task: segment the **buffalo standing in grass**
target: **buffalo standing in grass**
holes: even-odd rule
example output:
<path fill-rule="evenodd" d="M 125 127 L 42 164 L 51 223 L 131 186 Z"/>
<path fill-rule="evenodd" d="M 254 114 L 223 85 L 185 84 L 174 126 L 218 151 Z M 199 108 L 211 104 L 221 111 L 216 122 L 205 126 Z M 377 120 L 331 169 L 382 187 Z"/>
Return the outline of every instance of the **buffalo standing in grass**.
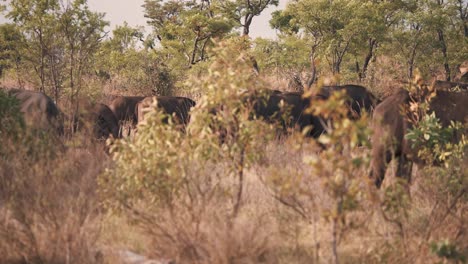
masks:
<path fill-rule="evenodd" d="M 74 124 L 75 131 L 91 132 L 94 139 L 100 140 L 104 140 L 111 136 L 115 138 L 119 138 L 119 124 L 114 114 L 108 106 L 104 104 L 100 103 L 92 103 L 88 100 L 84 99 L 78 102 L 78 112 L 75 117 L 76 121 L 75 126 Z"/>
<path fill-rule="evenodd" d="M 174 121 L 177 125 L 181 125 L 184 127 L 187 125 L 190 119 L 190 109 L 195 106 L 196 103 L 192 99 L 184 97 L 164 96 L 156 96 L 154 97 L 147 97 L 139 102 L 137 105 L 138 123 L 142 122 L 146 113 L 150 110 L 152 105 L 155 99 L 157 101 L 157 105 L 165 114 L 170 115 L 174 117 Z M 167 123 L 167 118 L 162 121 Z"/>
<path fill-rule="evenodd" d="M 14 97 L 19 101 L 20 109 L 23 114 L 25 122 L 27 126 L 35 129 L 57 133 L 59 135 L 63 135 L 64 130 L 62 114 L 51 98 L 44 94 L 44 93 L 26 90 L 13 89 L 8 91 L 9 95 Z"/>
<path fill-rule="evenodd" d="M 308 135 L 315 137 L 319 136 L 324 132 L 324 128 L 321 122 L 320 118 L 306 112 L 311 103 L 310 98 L 304 98 L 302 93 L 298 92 L 282 92 L 273 91 L 263 96 L 253 96 L 249 99 L 254 101 L 253 106 L 253 113 L 257 116 L 268 122 L 280 124 L 283 131 L 286 131 L 290 128 L 296 128 L 302 131 L 307 127 L 313 126 Z"/>
<path fill-rule="evenodd" d="M 117 138 L 119 137 L 119 123 L 117 119 L 112 111 L 107 105 L 101 103 L 97 103 L 93 105 L 87 105 L 90 106 L 82 111 L 90 111 L 83 115 L 83 122 L 89 126 L 87 129 L 91 132 L 94 139 L 104 140 L 110 137 Z"/>
<path fill-rule="evenodd" d="M 276 91 L 272 91 L 266 94 L 266 99 L 260 96 L 250 96 L 255 100 L 254 107 L 255 114 L 262 117 L 266 120 L 283 123 L 283 128 L 292 127 L 297 127 L 302 130 L 307 127 L 312 127 L 308 135 L 316 138 L 326 132 L 325 124 L 328 122 L 324 118 L 307 113 L 306 110 L 315 102 L 322 100 L 327 100 L 335 92 L 340 91 L 344 91 L 349 100 L 347 105 L 351 118 L 356 119 L 360 117 L 363 111 L 370 112 L 374 109 L 378 102 L 375 96 L 364 87 L 357 85 L 345 85 L 341 86 L 324 86 L 315 94 L 305 97 L 303 93 L 299 92 L 287 92 L 283 93 Z M 284 108 L 279 107 L 282 101 Z"/>
<path fill-rule="evenodd" d="M 349 118 L 355 120 L 360 118 L 363 112 L 371 113 L 379 102 L 377 98 L 369 91 L 365 87 L 357 85 L 344 85 L 340 86 L 323 86 L 313 95 L 307 98 L 307 102 L 306 107 L 309 107 L 316 102 L 323 100 L 328 100 L 333 93 L 343 91 L 348 98 L 345 107 L 347 107 L 349 111 Z M 327 120 L 319 115 L 315 116 L 308 114 L 307 116 L 308 120 L 312 126 L 312 129 L 309 135 L 315 138 L 326 132 L 326 126 Z"/>
<path fill-rule="evenodd" d="M 372 156 L 370 177 L 375 180 L 375 184 L 379 188 L 383 182 L 388 164 L 393 158 L 398 161 L 396 176 L 406 179 L 410 181 L 411 168 L 412 161 L 416 161 L 417 153 L 414 153 L 405 137 L 411 125 L 406 114 L 404 109 L 408 108 L 411 101 L 410 93 L 405 90 L 400 90 L 399 92 L 388 97 L 380 104 L 375 109 L 372 121 L 372 127 L 374 132 L 371 140 L 372 144 Z M 434 113 L 443 126 L 447 127 L 451 121 L 465 122 L 468 116 L 468 92 L 460 92 L 437 91 L 435 96 L 430 102 L 429 111 Z"/>
<path fill-rule="evenodd" d="M 110 135 L 115 138 L 119 138 L 119 126 L 118 121 L 111 109 L 107 105 L 99 103 L 94 106 L 93 111 L 93 116 L 94 122 L 93 133 L 96 139 L 107 139 Z"/>
<path fill-rule="evenodd" d="M 124 122 L 129 122 L 133 128 L 135 127 L 138 121 L 137 104 L 146 97 L 140 96 L 121 96 L 114 99 L 109 105 L 109 107 L 114 114 L 119 124 L 120 131 L 124 130 L 123 129 Z"/>
<path fill-rule="evenodd" d="M 356 85 L 345 85 L 343 86 L 328 86 L 322 87 L 318 93 L 305 97 L 303 93 L 299 92 L 282 92 L 275 90 L 257 91 L 247 95 L 242 99 L 245 103 L 252 106 L 252 116 L 259 117 L 267 122 L 280 124 L 282 131 L 286 131 L 290 128 L 297 128 L 302 131 L 307 127 L 312 128 L 306 135 L 316 138 L 326 132 L 325 124 L 328 122 L 322 117 L 310 114 L 306 110 L 315 102 L 322 100 L 326 100 L 331 96 L 333 92 L 344 90 L 346 94 L 349 98 L 348 105 L 344 106 L 349 108 L 350 116 L 355 119 L 359 118 L 363 110 L 370 112 L 377 105 L 377 100 L 366 88 Z M 224 108 L 221 106 L 210 111 L 210 112 L 215 115 Z M 220 134 L 224 137 L 226 132 L 221 131 Z"/>

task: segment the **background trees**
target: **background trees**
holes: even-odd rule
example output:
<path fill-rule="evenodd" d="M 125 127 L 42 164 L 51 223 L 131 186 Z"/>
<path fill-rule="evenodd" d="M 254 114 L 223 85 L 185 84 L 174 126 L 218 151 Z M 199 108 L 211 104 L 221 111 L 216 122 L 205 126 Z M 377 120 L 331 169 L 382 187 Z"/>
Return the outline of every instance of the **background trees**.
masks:
<path fill-rule="evenodd" d="M 23 73 L 18 72 L 19 77 L 28 72 L 35 73 L 35 78 L 28 77 L 27 81 L 38 84 L 39 90 L 51 94 L 57 102 L 63 91 L 73 100 L 78 94 L 82 86 L 82 78 L 87 72 L 88 66 L 97 49 L 100 42 L 104 35 L 104 27 L 109 24 L 103 20 L 104 15 L 89 11 L 86 0 L 65 1 L 23 0 L 14 0 L 9 3 L 7 16 L 15 23 L 16 29 L 23 35 L 16 44 L 20 50 Z"/>
<path fill-rule="evenodd" d="M 0 58 L 1 72 L 20 86 L 30 85 L 48 93 L 58 101 L 62 98 L 68 98 L 72 101 L 80 94 L 96 95 L 109 92 L 136 94 L 171 94 L 191 91 L 181 90 L 187 77 L 192 74 L 204 74 L 207 64 L 214 56 L 211 50 L 215 42 L 244 35 L 248 37 L 254 17 L 264 13 L 266 8 L 279 4 L 277 0 L 261 1 L 232 1 L 224 0 L 180 1 L 146 0 L 144 6 L 145 16 L 151 28 L 148 33 L 142 28 L 119 25 L 108 34 L 104 15 L 89 10 L 86 0 L 65 1 L 25 0 L 14 0 L 7 3 L 4 13 L 15 23 L 2 25 L 0 43 Z M 413 76 L 416 67 L 427 77 L 450 80 L 459 74 L 458 67 L 468 59 L 467 16 L 467 3 L 463 0 L 410 0 L 388 1 L 362 0 L 297 0 L 289 3 L 285 9 L 273 12 L 270 24 L 279 33 L 276 39 L 257 39 L 252 42 L 253 53 L 262 71 L 276 88 L 300 89 L 311 86 L 319 77 L 334 75 L 337 82 L 362 82 L 371 88 L 384 86 L 390 80 L 402 81 Z"/>

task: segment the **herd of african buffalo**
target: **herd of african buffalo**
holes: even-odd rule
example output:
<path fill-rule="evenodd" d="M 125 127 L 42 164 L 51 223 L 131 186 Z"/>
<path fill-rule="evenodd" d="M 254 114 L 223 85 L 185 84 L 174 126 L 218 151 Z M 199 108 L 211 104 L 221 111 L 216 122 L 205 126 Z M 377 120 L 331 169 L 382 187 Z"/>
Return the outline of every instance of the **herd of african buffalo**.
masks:
<path fill-rule="evenodd" d="M 408 91 L 402 89 L 380 101 L 369 91 L 365 87 L 357 85 L 343 85 L 341 86 L 324 86 L 317 92 L 307 96 L 299 92 L 283 92 L 275 90 L 269 90 L 266 97 L 262 99 L 254 94 L 245 97 L 244 101 L 250 103 L 256 116 L 268 122 L 280 122 L 284 127 L 295 127 L 302 130 L 308 126 L 307 135 L 316 138 L 326 132 L 324 126 L 326 122 L 323 117 L 311 114 L 304 110 L 318 100 L 327 100 L 334 91 L 344 91 L 348 98 L 346 106 L 351 119 L 358 119 L 364 110 L 372 115 L 372 155 L 370 175 L 378 188 L 382 185 L 388 163 L 394 158 L 398 163 L 397 176 L 409 179 L 410 171 L 412 162 L 418 162 L 413 157 L 411 149 L 404 136 L 411 125 L 405 113 L 402 109 L 416 99 Z M 197 105 L 192 99 L 184 97 L 166 96 L 143 97 L 139 96 L 119 96 L 108 105 L 100 103 L 80 102 L 81 111 L 77 111 L 78 115 L 73 117 L 73 130 L 85 129 L 91 132 L 94 138 L 99 140 L 106 139 L 111 136 L 115 138 L 122 137 L 124 124 L 129 124 L 133 127 L 144 120 L 144 115 L 153 107 L 158 107 L 165 113 L 174 117 L 174 123 L 186 126 L 190 120 L 190 109 Z M 42 93 L 26 90 L 10 89 L 7 93 L 17 99 L 26 124 L 32 127 L 43 130 L 52 130 L 59 134 L 64 134 L 63 118 L 60 111 L 51 98 Z M 432 86 L 436 92 L 436 96 L 431 100 L 429 109 L 439 118 L 443 126 L 448 126 L 451 121 L 468 122 L 468 83 L 462 82 L 455 82 L 435 81 Z M 280 105 L 287 105 L 288 111 L 284 112 L 285 108 Z M 218 109 L 213 109 L 211 113 L 216 114 Z M 283 115 L 287 116 L 286 123 Z"/>

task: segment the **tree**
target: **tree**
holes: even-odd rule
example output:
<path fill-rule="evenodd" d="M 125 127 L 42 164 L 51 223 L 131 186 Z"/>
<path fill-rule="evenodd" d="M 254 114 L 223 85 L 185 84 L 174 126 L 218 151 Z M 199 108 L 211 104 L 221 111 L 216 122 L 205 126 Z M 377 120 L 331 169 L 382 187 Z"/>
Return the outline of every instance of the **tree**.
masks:
<path fill-rule="evenodd" d="M 18 68 L 21 60 L 20 47 L 19 47 L 22 40 L 22 36 L 16 25 L 12 24 L 2 24 L 0 27 L 0 76 L 4 75 L 4 71 L 9 69 L 13 67 Z"/>
<path fill-rule="evenodd" d="M 278 40 L 273 40 L 258 38 L 254 41 L 254 55 L 261 67 L 266 72 L 280 78 L 286 77 L 289 81 L 288 87 L 297 90 L 303 89 L 305 83 L 316 78 L 313 75 L 313 70 L 309 71 L 309 67 L 316 64 L 310 63 L 311 53 L 309 40 L 306 38 L 300 38 L 294 35 L 280 35 Z M 309 73 L 305 82 L 301 73 L 305 71 Z"/>
<path fill-rule="evenodd" d="M 252 23 L 255 16 L 259 16 L 267 7 L 272 6 L 277 6 L 280 0 L 218 0 L 217 4 L 218 4 L 221 9 L 223 13 L 227 14 L 230 18 L 237 22 L 235 23 L 242 28 L 242 35 L 247 36 L 250 32 L 250 27 Z"/>
<path fill-rule="evenodd" d="M 103 20 L 104 14 L 90 11 L 87 5 L 87 0 L 75 0 L 72 2 L 62 3 L 62 10 L 56 15 L 59 19 L 59 29 L 63 34 L 65 41 L 64 49 L 65 51 L 65 57 L 68 61 L 67 69 L 69 73 L 68 78 L 70 90 L 70 96 L 72 103 L 79 94 L 82 84 L 82 77 L 86 70 L 86 66 L 90 65 L 90 59 L 98 49 L 104 35 L 104 28 L 109 23 Z"/>
<path fill-rule="evenodd" d="M 85 70 L 90 62 L 90 58 L 94 55 L 104 34 L 104 27 L 109 24 L 103 20 L 104 15 L 90 11 L 85 0 L 64 1 L 54 0 L 12 0 L 9 4 L 9 11 L 7 16 L 14 21 L 23 35 L 22 54 L 28 63 L 27 67 L 33 68 L 37 75 L 40 83 L 39 89 L 43 92 L 52 92 L 55 100 L 59 100 L 61 92 L 67 88 L 72 102 L 79 92 L 81 85 L 81 80 Z"/>
<path fill-rule="evenodd" d="M 351 52 L 356 57 L 355 61 L 356 65 L 356 71 L 360 80 L 362 80 L 366 78 L 369 65 L 371 61 L 376 55 L 376 51 L 379 45 L 388 41 L 391 27 L 396 23 L 398 23 L 401 13 L 405 11 L 407 5 L 402 1 L 374 1 L 364 0 L 359 2 L 360 4 L 355 11 L 355 17 L 349 22 L 351 23 L 350 27 L 356 27 L 356 38 L 351 47 Z M 361 60 L 358 58 L 364 58 Z"/>
<path fill-rule="evenodd" d="M 54 23 L 54 12 L 59 9 L 59 3 L 55 0 L 50 1 L 42 0 L 12 0 L 8 6 L 12 9 L 8 12 L 7 17 L 11 18 L 23 34 L 25 38 L 23 44 L 26 52 L 23 53 L 26 59 L 39 77 L 40 85 L 39 89 L 43 92 L 46 90 L 47 80 L 46 72 L 48 67 L 47 64 L 54 61 L 48 61 L 53 44 L 56 43 L 55 35 L 57 31 L 56 29 L 57 23 Z"/>
<path fill-rule="evenodd" d="M 450 80 L 452 74 L 451 65 L 456 65 L 466 60 L 466 45 L 462 45 L 467 42 L 463 32 L 459 30 L 460 26 L 463 22 L 457 14 L 458 7 L 456 1 L 428 0 L 414 0 L 407 3 L 408 8 L 401 16 L 398 22 L 393 25 L 391 31 L 391 42 L 386 46 L 391 47 L 387 52 L 392 52 L 397 59 L 406 61 L 407 77 L 412 79 L 415 67 L 421 68 L 422 72 L 437 72 L 439 67 L 443 66 L 443 71 L 447 80 Z M 452 46 L 452 43 L 458 44 Z"/>
<path fill-rule="evenodd" d="M 159 49 L 154 49 L 152 45 L 147 45 L 148 38 L 145 39 L 143 28 L 136 27 L 131 27 L 125 22 L 124 24 L 115 28 L 110 39 L 103 41 L 99 51 L 96 66 L 97 73 L 112 80 L 113 85 L 121 90 L 130 90 L 134 94 L 151 95 L 149 94 L 164 95 L 172 95 L 175 78 L 170 72 L 164 61 L 164 57 Z"/>
<path fill-rule="evenodd" d="M 199 62 L 204 61 L 208 58 L 207 51 L 207 47 L 211 45 L 213 38 L 222 37 L 232 30 L 233 24 L 230 20 L 223 16 L 213 8 L 210 1 L 191 1 L 173 0 L 169 1 L 155 0 L 146 0 L 144 5 L 145 11 L 145 16 L 149 19 L 148 23 L 152 26 L 157 39 L 165 50 L 169 57 L 176 58 L 182 62 L 180 66 L 187 68 Z"/>

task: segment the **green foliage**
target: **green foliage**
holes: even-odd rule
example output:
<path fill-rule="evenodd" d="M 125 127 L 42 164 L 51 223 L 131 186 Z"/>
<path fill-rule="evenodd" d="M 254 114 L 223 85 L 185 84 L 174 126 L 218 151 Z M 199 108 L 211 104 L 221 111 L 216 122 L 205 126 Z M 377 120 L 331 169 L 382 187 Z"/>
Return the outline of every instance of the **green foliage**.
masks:
<path fill-rule="evenodd" d="M 113 142 L 110 151 L 116 166 L 102 175 L 100 187 L 108 205 L 121 212 L 129 212 L 132 218 L 146 231 L 153 235 L 155 250 L 180 257 L 187 254 L 187 246 L 196 253 L 190 256 L 208 263 L 219 263 L 218 255 L 209 250 L 211 246 L 209 237 L 220 233 L 232 236 L 237 224 L 237 220 L 248 213 L 244 209 L 245 171 L 263 156 L 265 142 L 272 137 L 272 126 L 251 118 L 252 106 L 239 100 L 240 96 L 254 89 L 258 85 L 250 66 L 245 64 L 245 46 L 243 41 L 229 43 L 220 43 L 218 48 L 212 51 L 216 56 L 206 75 L 202 77 L 194 76 L 190 83 L 195 90 L 204 92 L 192 114 L 189 126 L 183 131 L 176 129 L 170 118 L 168 125 L 162 122 L 165 116 L 155 107 L 145 115 L 145 121 L 139 125 L 137 134 L 133 137 Z M 214 225 L 220 227 L 224 231 L 211 232 Z M 189 242 L 181 237 L 191 237 Z M 225 254 L 240 254 L 236 251 Z M 184 223 L 181 227 L 173 223 Z M 220 137 L 220 130 L 224 137 Z M 216 113 L 211 110 L 218 109 Z"/>
<path fill-rule="evenodd" d="M 218 0 L 214 3 L 221 11 L 225 15 L 236 22 L 237 26 L 242 28 L 242 35 L 244 36 L 249 35 L 250 29 L 251 24 L 255 16 L 259 16 L 264 10 L 270 6 L 277 6 L 280 0 L 268 0 L 264 1 L 260 0 Z"/>
<path fill-rule="evenodd" d="M 177 78 L 175 69 L 171 71 L 167 65 L 162 52 L 148 49 L 148 47 L 140 47 L 147 41 L 143 39 L 144 33 L 142 28 L 134 28 L 125 24 L 115 28 L 112 33 L 112 38 L 102 42 L 96 58 L 96 64 L 97 71 L 106 74 L 118 91 L 122 91 L 129 92 L 133 94 L 142 94 L 147 95 L 151 94 L 162 95 L 172 95 Z"/>
<path fill-rule="evenodd" d="M 144 5 L 145 11 L 145 15 L 149 20 L 149 24 L 153 26 L 154 33 L 163 48 L 164 56 L 171 57 L 169 64 L 171 68 L 175 68 L 178 71 L 183 71 L 192 65 L 205 60 L 210 56 L 207 53 L 207 48 L 211 46 L 213 38 L 219 38 L 225 36 L 232 28 L 232 22 L 216 10 L 210 3 L 202 1 L 201 3 L 182 1 L 177 0 L 166 2 L 159 0 L 146 0 Z"/>
<path fill-rule="evenodd" d="M 444 163 L 452 156 L 460 157 L 462 156 L 467 145 L 464 133 L 465 129 L 461 124 L 452 122 L 449 127 L 442 127 L 437 117 L 433 113 L 424 116 L 405 136 L 411 143 L 411 148 L 418 150 L 417 154 L 419 158 L 423 159 L 425 162 L 430 163 L 434 162 L 439 163 Z M 453 143 L 453 137 L 458 134 L 461 135 L 459 143 Z"/>
<path fill-rule="evenodd" d="M 430 246 L 431 247 L 431 251 L 439 257 L 447 260 L 451 260 L 455 263 L 466 263 L 467 259 L 467 257 L 457 249 L 457 246 L 451 243 L 447 240 L 443 240 L 445 241 L 436 242 L 432 242 Z"/>
<path fill-rule="evenodd" d="M 16 44 L 23 59 L 21 67 L 28 73 L 35 73 L 35 75 L 26 75 L 28 81 L 38 84 L 40 90 L 53 95 L 57 102 L 63 92 L 74 98 L 79 92 L 82 86 L 82 78 L 90 68 L 91 59 L 96 51 L 104 33 L 104 27 L 109 24 L 103 20 L 103 14 L 93 12 L 88 9 L 87 0 L 76 0 L 63 4 L 58 1 L 30 0 L 15 0 L 10 2 L 7 16 L 13 20 L 23 36 Z"/>
<path fill-rule="evenodd" d="M 272 12 L 272 19 L 269 21 L 271 28 L 276 29 L 283 33 L 298 33 L 299 29 L 298 25 L 293 25 L 292 22 L 293 18 L 294 20 L 294 16 L 285 12 L 277 10 L 277 11 Z"/>
<path fill-rule="evenodd" d="M 382 214 L 385 220 L 390 222 L 398 226 L 400 230 L 399 231 L 401 236 L 403 236 L 402 225 L 408 218 L 409 211 L 411 210 L 411 198 L 408 189 L 407 182 L 402 179 L 398 179 L 397 182 L 389 186 L 384 190 L 384 194 L 381 205 L 382 209 Z"/>
<path fill-rule="evenodd" d="M 357 76 L 361 80 L 367 77 L 367 70 L 376 63 L 376 57 L 383 56 L 389 58 L 406 69 L 407 77 L 412 77 L 414 69 L 419 68 L 433 76 L 443 69 L 447 77 L 453 77 L 456 73 L 455 67 L 466 60 L 466 40 L 463 23 L 466 11 L 460 1 L 379 1 L 357 0 L 350 1 L 302 0 L 289 4 L 285 10 L 274 12 L 270 25 L 285 35 L 306 41 L 312 56 L 310 62 L 312 67 L 316 59 L 327 63 L 326 67 L 319 69 L 318 74 L 330 72 L 334 74 L 342 74 L 345 78 L 355 80 Z"/>
<path fill-rule="evenodd" d="M 20 54 L 20 50 L 17 46 L 21 40 L 22 36 L 17 26 L 13 24 L 4 24 L 0 26 L 0 76 L 4 75 L 4 71 L 10 68 L 17 66 L 20 62 L 22 54 Z"/>
<path fill-rule="evenodd" d="M 311 168 L 314 174 L 322 180 L 324 189 L 334 202 L 335 206 L 326 211 L 325 215 L 332 221 L 336 221 L 346 226 L 346 217 L 348 213 L 359 209 L 361 203 L 367 195 L 365 185 L 368 181 L 363 174 L 363 169 L 366 168 L 369 162 L 369 154 L 358 150 L 362 146 L 369 146 L 368 137 L 369 133 L 367 123 L 367 117 L 365 116 L 356 121 L 350 120 L 348 110 L 345 102 L 347 99 L 343 93 L 336 92 L 327 100 L 314 102 L 310 110 L 314 114 L 322 117 L 327 120 L 326 125 L 327 133 L 321 136 L 318 140 L 325 149 L 318 155 L 305 158 L 306 162 Z"/>
<path fill-rule="evenodd" d="M 22 115 L 19 108 L 19 104 L 16 98 L 8 96 L 8 95 L 4 90 L 0 90 L 0 123 L 2 124 L 0 127 L 0 138 L 4 138 L 6 139 L 12 136 L 14 136 L 21 132 L 21 127 L 24 127 L 24 121 Z"/>

